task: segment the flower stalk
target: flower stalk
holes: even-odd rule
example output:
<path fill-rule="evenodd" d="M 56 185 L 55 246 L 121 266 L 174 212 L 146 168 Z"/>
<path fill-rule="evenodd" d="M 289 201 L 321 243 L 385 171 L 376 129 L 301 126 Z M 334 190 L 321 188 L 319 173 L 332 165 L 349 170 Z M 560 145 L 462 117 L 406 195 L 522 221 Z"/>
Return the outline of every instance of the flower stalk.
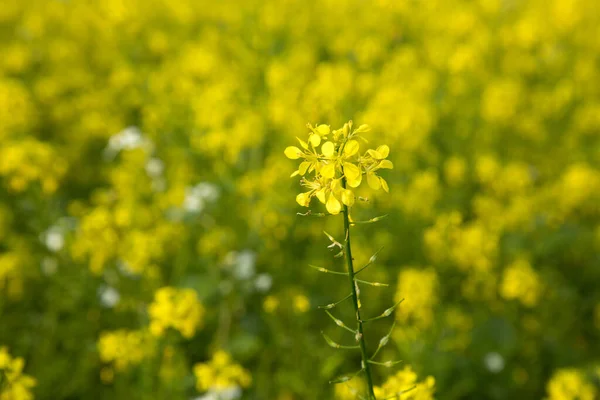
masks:
<path fill-rule="evenodd" d="M 363 325 L 360 314 L 360 302 L 357 290 L 357 284 L 354 277 L 355 274 L 353 264 L 350 229 L 349 209 L 347 205 L 343 205 L 343 210 L 345 241 L 344 249 L 349 280 L 352 293 L 352 303 L 355 311 L 357 326 L 357 338 L 360 346 L 362 362 L 361 363 L 365 373 L 367 384 L 368 396 L 368 400 L 375 400 L 374 387 L 364 334 Z M 342 187 L 346 190 L 346 181 L 344 177 L 342 180 Z"/>

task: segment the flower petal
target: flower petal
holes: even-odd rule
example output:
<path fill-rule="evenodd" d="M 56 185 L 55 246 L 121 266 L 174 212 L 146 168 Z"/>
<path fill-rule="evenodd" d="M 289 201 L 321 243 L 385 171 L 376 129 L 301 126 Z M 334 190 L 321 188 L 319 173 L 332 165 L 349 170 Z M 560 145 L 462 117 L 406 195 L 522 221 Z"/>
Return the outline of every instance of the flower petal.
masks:
<path fill-rule="evenodd" d="M 380 153 L 374 150 L 370 149 L 366 151 L 368 152 L 368 154 L 375 159 L 380 160 L 384 158 Z"/>
<path fill-rule="evenodd" d="M 354 204 L 355 200 L 355 196 L 353 191 L 348 189 L 346 189 L 342 191 L 341 197 L 342 203 L 350 207 Z"/>
<path fill-rule="evenodd" d="M 377 168 L 380 169 L 393 169 L 393 164 L 391 161 L 387 160 L 383 160 L 378 164 Z"/>
<path fill-rule="evenodd" d="M 354 140 L 349 140 L 345 145 L 344 150 L 344 154 L 346 157 L 350 157 L 357 153 L 359 150 L 360 145 L 359 145 L 358 141 Z"/>
<path fill-rule="evenodd" d="M 290 159 L 297 159 L 303 156 L 303 152 L 297 147 L 293 146 L 290 146 L 285 149 L 284 154 Z"/>
<path fill-rule="evenodd" d="M 381 186 L 381 183 L 378 176 L 371 172 L 367 172 L 367 182 L 370 187 L 375 190 L 379 190 Z"/>
<path fill-rule="evenodd" d="M 322 189 L 321 189 L 316 192 L 316 196 L 321 203 L 325 204 L 326 202 L 326 189 L 324 188 Z"/>
<path fill-rule="evenodd" d="M 358 187 L 362 180 L 362 175 L 361 171 L 359 167 L 351 163 L 347 162 L 348 163 L 344 163 L 343 170 L 344 168 L 344 174 L 346 178 L 348 185 L 352 187 Z"/>
<path fill-rule="evenodd" d="M 308 140 L 313 147 L 318 147 L 321 142 L 321 137 L 317 134 L 311 134 Z"/>
<path fill-rule="evenodd" d="M 323 177 L 327 179 L 332 179 L 335 175 L 335 165 L 334 163 L 330 163 L 322 166 L 320 172 Z"/>
<path fill-rule="evenodd" d="M 331 182 L 331 187 L 330 185 L 332 192 L 333 192 L 337 194 L 341 189 L 342 191 L 341 181 L 340 179 L 336 179 Z"/>
<path fill-rule="evenodd" d="M 381 185 L 385 192 L 389 193 L 389 187 L 387 182 L 381 177 L 379 177 Z"/>
<path fill-rule="evenodd" d="M 322 136 L 328 135 L 330 132 L 330 128 L 328 125 L 320 124 L 316 129 L 318 133 Z"/>
<path fill-rule="evenodd" d="M 311 192 L 304 192 L 306 193 L 301 193 L 296 196 L 296 200 L 299 205 L 306 207 L 308 207 L 310 203 L 311 195 L 310 197 Z"/>
<path fill-rule="evenodd" d="M 388 146 L 386 145 L 382 145 L 377 148 L 377 153 L 381 154 L 382 158 L 387 158 L 389 154 L 390 150 Z"/>
<path fill-rule="evenodd" d="M 311 164 L 311 162 L 305 161 L 300 164 L 298 171 L 301 176 L 305 175 L 307 171 Z"/>
<path fill-rule="evenodd" d="M 370 126 L 366 124 L 362 124 L 353 132 L 356 133 L 361 133 L 368 132 L 371 130 Z"/>
<path fill-rule="evenodd" d="M 301 139 L 297 137 L 297 139 L 302 147 L 307 150 L 309 149 L 308 143 L 307 143 Z"/>
<path fill-rule="evenodd" d="M 327 157 L 331 157 L 333 156 L 335 151 L 335 147 L 333 143 L 330 141 L 328 141 L 324 143 L 321 148 L 322 152 L 323 155 Z"/>
<path fill-rule="evenodd" d="M 341 211 L 342 207 L 341 203 L 332 195 L 334 194 L 330 194 L 326 204 L 326 208 L 329 213 L 334 215 L 339 214 L 340 210 Z"/>

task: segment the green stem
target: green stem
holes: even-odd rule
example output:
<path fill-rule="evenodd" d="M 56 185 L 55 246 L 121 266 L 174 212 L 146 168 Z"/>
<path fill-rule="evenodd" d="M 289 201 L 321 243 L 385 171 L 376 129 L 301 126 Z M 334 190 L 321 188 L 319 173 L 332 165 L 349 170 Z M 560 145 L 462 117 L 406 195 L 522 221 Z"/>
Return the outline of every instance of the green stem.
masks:
<path fill-rule="evenodd" d="M 345 253 L 347 265 L 349 280 L 352 292 L 352 300 L 355 311 L 358 328 L 357 329 L 358 334 L 357 337 L 359 342 L 362 358 L 362 366 L 364 369 L 366 377 L 368 389 L 368 400 L 376 400 L 373 387 L 374 387 L 372 378 L 370 365 L 363 330 L 363 325 L 361 320 L 359 302 L 354 275 L 353 261 L 351 248 L 350 231 L 349 211 L 347 206 L 344 203 L 343 208 L 345 239 Z M 346 180 L 344 176 L 342 179 L 342 185 L 345 190 L 346 187 Z"/>

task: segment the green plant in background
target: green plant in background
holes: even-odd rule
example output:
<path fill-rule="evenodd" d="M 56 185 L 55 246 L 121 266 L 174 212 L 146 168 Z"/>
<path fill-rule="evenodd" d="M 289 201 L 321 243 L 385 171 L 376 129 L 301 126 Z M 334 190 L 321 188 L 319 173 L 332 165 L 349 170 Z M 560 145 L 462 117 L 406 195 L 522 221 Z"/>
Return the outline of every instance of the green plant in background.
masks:
<path fill-rule="evenodd" d="M 334 215 L 342 213 L 344 224 L 344 239 L 339 241 L 329 234 L 324 232 L 331 242 L 329 248 L 341 250 L 334 257 L 345 257 L 347 272 L 334 271 L 322 267 L 310 266 L 321 272 L 348 277 L 350 293 L 341 300 L 321 307 L 337 325 L 353 334 L 357 345 L 340 345 L 323 333 L 325 340 L 332 347 L 338 349 L 359 349 L 361 354 L 361 367 L 358 372 L 335 379 L 330 383 L 344 383 L 364 372 L 366 381 L 367 398 L 357 393 L 360 399 L 376 400 L 376 396 L 371 369 L 372 365 L 391 367 L 402 361 L 391 361 L 381 362 L 374 360 L 379 352 L 388 342 L 395 324 L 381 340 L 375 352 L 370 355 L 367 349 L 364 330 L 364 323 L 390 316 L 402 300 L 385 310 L 381 315 L 371 318 L 364 318 L 361 313 L 360 285 L 381 286 L 389 286 L 382 283 L 365 281 L 357 278 L 359 273 L 374 263 L 379 252 L 375 253 L 363 267 L 355 271 L 352 253 L 350 228 L 358 224 L 378 222 L 382 217 L 376 217 L 366 221 L 354 221 L 349 211 L 356 201 L 355 189 L 361 186 L 364 174 L 369 187 L 374 190 L 382 189 L 389 193 L 388 183 L 377 173 L 383 169 L 393 169 L 393 163 L 387 159 L 390 149 L 386 144 L 374 149 L 369 149 L 361 155 L 359 140 L 368 142 L 361 134 L 369 132 L 371 127 L 364 124 L 353 130 L 353 124 L 351 120 L 340 129 L 332 131 L 328 125 L 308 126 L 310 130 L 308 141 L 298 140 L 302 148 L 292 146 L 285 148 L 285 155 L 291 159 L 303 159 L 299 167 L 291 176 L 302 176 L 300 184 L 310 190 L 297 195 L 296 200 L 301 206 L 308 207 L 314 196 L 325 205 L 329 214 Z M 347 300 L 351 300 L 356 319 L 356 328 L 351 328 L 329 311 Z M 398 398 L 404 392 L 412 390 L 414 386 L 395 393 L 389 398 Z M 312 215 L 310 210 L 302 215 Z"/>

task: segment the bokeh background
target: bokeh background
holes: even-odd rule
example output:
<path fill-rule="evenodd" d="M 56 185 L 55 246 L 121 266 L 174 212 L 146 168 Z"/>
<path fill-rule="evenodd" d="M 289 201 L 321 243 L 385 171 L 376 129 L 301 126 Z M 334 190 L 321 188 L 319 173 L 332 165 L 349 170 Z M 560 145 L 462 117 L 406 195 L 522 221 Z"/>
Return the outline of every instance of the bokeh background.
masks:
<path fill-rule="evenodd" d="M 358 369 L 359 353 L 330 349 L 320 335 L 321 330 L 339 342 L 350 340 L 316 307 L 346 296 L 347 281 L 307 269 L 307 263 L 342 269 L 341 261 L 333 259 L 323 230 L 338 236 L 342 229 L 341 217 L 298 217 L 296 167 L 282 152 L 307 133 L 306 122 L 340 126 L 349 119 L 371 125 L 370 143 L 389 145 L 395 169 L 385 173 L 392 194 L 368 194 L 370 202 L 354 208 L 360 218 L 388 214 L 386 220 L 355 230 L 353 245 L 358 264 L 384 245 L 376 264 L 364 273 L 367 278 L 391 283 L 389 287 L 363 289 L 364 313 L 375 316 L 399 298 L 406 298 L 393 317 L 368 325 L 367 342 L 373 349 L 396 318 L 396 329 L 382 357 L 406 361 L 390 370 L 374 370 L 379 385 L 391 374 L 404 383 L 428 382 L 427 387 L 404 394 L 402 399 L 430 399 L 434 379 L 436 399 L 599 399 L 600 385 L 600 8 L 596 0 L 376 0 L 247 0 L 215 2 L 188 0 L 8 0 L 0 5 L 0 371 L 1 400 L 52 399 L 353 399 L 352 388 L 333 388 L 327 380 Z M 351 319 L 351 309 L 335 309 L 337 317 Z"/>

